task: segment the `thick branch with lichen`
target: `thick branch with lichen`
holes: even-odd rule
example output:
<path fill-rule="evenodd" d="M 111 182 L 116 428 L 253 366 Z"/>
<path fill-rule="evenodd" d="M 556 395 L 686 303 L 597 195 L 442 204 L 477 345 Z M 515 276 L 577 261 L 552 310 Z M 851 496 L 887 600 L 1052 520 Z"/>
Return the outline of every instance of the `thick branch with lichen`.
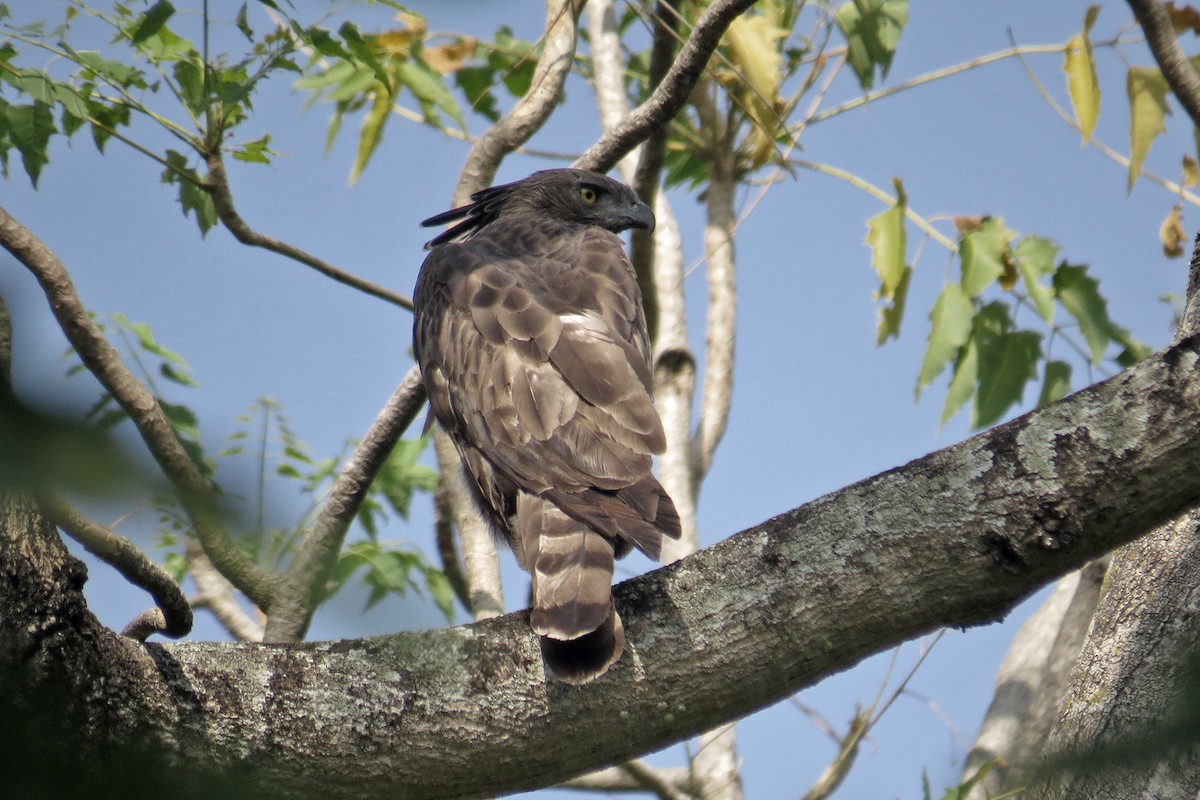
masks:
<path fill-rule="evenodd" d="M 147 647 L 129 641 L 106 668 L 135 676 L 142 688 L 119 709 L 123 719 L 135 719 L 183 770 L 214 777 L 233 769 L 247 784 L 287 798 L 464 798 L 541 787 L 594 767 L 631 758 L 755 710 L 881 650 L 944 625 L 967 626 L 997 620 L 1038 587 L 1193 507 L 1200 485 L 1200 341 L 1190 337 L 1107 381 L 951 447 L 794 509 L 675 564 L 617 587 L 614 594 L 633 654 L 584 691 L 548 680 L 524 612 L 459 628 L 342 642 L 263 646 L 192 643 Z M 87 748 L 120 745 L 111 739 L 88 742 Z M 102 692 L 90 701 L 110 708 Z"/>

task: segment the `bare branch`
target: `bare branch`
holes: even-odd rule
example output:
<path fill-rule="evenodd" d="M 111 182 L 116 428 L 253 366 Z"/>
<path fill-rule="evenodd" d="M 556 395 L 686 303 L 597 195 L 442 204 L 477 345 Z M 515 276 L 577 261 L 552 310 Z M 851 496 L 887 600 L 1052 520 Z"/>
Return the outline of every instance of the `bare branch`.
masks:
<path fill-rule="evenodd" d="M 454 445 L 438 425 L 434 433 L 434 444 L 442 471 L 441 484 L 458 528 L 469 596 L 468 608 L 476 621 L 499 616 L 505 612 L 505 602 L 496 547 L 490 528 L 477 511 Z"/>
<path fill-rule="evenodd" d="M 687 800 L 690 796 L 685 789 L 678 788 L 672 779 L 674 771 L 658 770 L 637 759 L 631 759 L 616 768 L 628 775 L 640 784 L 642 788 L 649 791 L 662 800 Z M 686 784 L 690 785 L 692 777 L 684 770 Z"/>
<path fill-rule="evenodd" d="M 681 111 L 725 31 L 735 18 L 752 6 L 755 0 L 715 0 L 702 13 L 681 51 L 661 83 L 649 98 L 612 130 L 605 134 L 575 162 L 575 166 L 606 173 L 622 157 Z"/>
<path fill-rule="evenodd" d="M 393 304 L 411 311 L 413 307 L 411 299 L 386 288 L 340 269 L 294 246 L 255 231 L 246 223 L 236 210 L 222 158 L 220 152 L 211 152 L 206 158 L 208 173 L 204 187 L 212 198 L 218 216 L 224 225 L 237 240 L 245 245 L 262 248 L 286 257 L 311 268 L 331 279 Z"/>
<path fill-rule="evenodd" d="M 242 607 L 234 595 L 231 584 L 214 568 L 197 541 L 189 537 L 185 551 L 189 571 L 198 593 L 190 599 L 193 609 L 206 609 L 213 615 L 221 626 L 236 640 L 246 642 L 259 642 L 263 640 L 263 628 Z"/>
<path fill-rule="evenodd" d="M 1200 77 L 1181 48 L 1166 8 L 1157 0 L 1126 0 L 1145 33 L 1147 43 L 1169 86 L 1195 125 L 1200 126 Z"/>
<path fill-rule="evenodd" d="M 649 790 L 664 800 L 690 800 L 691 782 L 689 771 L 685 768 L 652 768 L 635 758 L 619 766 L 602 769 L 560 783 L 557 787 L 583 791 L 613 793 L 642 793 Z"/>
<path fill-rule="evenodd" d="M 40 492 L 35 500 L 47 519 L 94 555 L 117 570 L 127 581 L 149 593 L 161 612 L 161 627 L 135 638 L 143 639 L 151 633 L 160 633 L 171 638 L 179 638 L 191 632 L 193 620 L 192 609 L 180 586 L 160 565 L 150 559 L 128 539 L 89 519 L 51 492 Z"/>
<path fill-rule="evenodd" d="M 535 68 L 530 89 L 505 116 L 491 126 L 476 140 L 461 171 L 454 198 L 454 205 L 465 203 L 471 194 L 491 184 L 503 158 L 532 137 L 551 114 L 557 103 L 574 58 L 577 39 L 577 21 L 583 0 L 547 0 L 547 20 L 543 51 Z"/>
<path fill-rule="evenodd" d="M 695 480 L 702 478 L 710 468 L 715 450 L 726 430 L 732 397 L 735 351 L 736 317 L 736 296 L 734 233 L 737 223 L 734 201 L 736 183 L 734 174 L 735 160 L 733 142 L 729 139 L 731 132 L 725 129 L 707 92 L 698 90 L 694 95 L 701 118 L 702 130 L 708 131 L 712 144 L 708 152 L 709 185 L 706 196 L 706 221 L 704 241 L 709 293 L 706 356 L 699 423 L 691 454 Z"/>
<path fill-rule="evenodd" d="M 629 113 L 629 107 L 625 84 L 625 66 L 621 41 L 613 8 L 613 0 L 589 0 L 586 7 L 590 51 L 592 62 L 592 84 L 596 97 L 602 131 L 608 131 L 617 126 Z M 637 165 L 638 148 L 633 148 L 619 160 L 616 166 L 623 181 L 633 187 Z"/>
<path fill-rule="evenodd" d="M 0 208 L 0 244 L 36 276 L 60 327 L 86 367 L 109 392 L 131 419 L 149 450 L 176 490 L 184 510 L 215 566 L 242 591 L 261 607 L 268 608 L 275 598 L 280 579 L 254 563 L 233 541 L 221 518 L 210 487 L 184 449 L 154 396 L 132 375 L 87 313 L 78 296 L 68 271 L 48 247 L 4 210 Z"/>
<path fill-rule="evenodd" d="M 271 611 L 264 635 L 265 641 L 300 641 L 307 630 L 316 608 L 324 598 L 326 584 L 339 554 L 347 532 L 362 504 L 371 482 L 382 467 L 396 442 L 416 417 L 425 400 L 425 392 L 419 369 L 415 364 L 407 373 L 338 476 L 318 516 L 306 531 L 286 572 L 286 579 L 290 588 Z"/>
<path fill-rule="evenodd" d="M 1096 561 L 1058 581 L 1052 594 L 1018 631 L 997 673 L 995 692 L 963 769 L 962 780 L 967 781 L 989 762 L 999 760 L 968 794 L 969 800 L 982 800 L 1025 784 L 1029 777 L 1027 768 L 1038 762 L 1043 752 L 1070 674 L 1078 658 L 1088 625 L 1093 616 L 1108 558 Z"/>
<path fill-rule="evenodd" d="M 449 494 L 444 482 L 440 481 L 434 495 L 435 529 L 435 540 L 443 571 L 451 587 L 459 601 L 468 612 L 473 614 L 471 596 L 464 566 L 455 541 L 453 517 Z"/>

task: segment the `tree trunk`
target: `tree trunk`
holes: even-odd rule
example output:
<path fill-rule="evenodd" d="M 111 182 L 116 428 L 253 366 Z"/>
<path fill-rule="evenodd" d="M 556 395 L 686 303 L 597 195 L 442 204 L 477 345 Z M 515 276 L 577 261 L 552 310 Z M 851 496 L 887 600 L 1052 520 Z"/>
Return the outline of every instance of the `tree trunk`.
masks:
<path fill-rule="evenodd" d="M 1089 634 L 1046 747 L 1048 779 L 1031 797 L 1080 800 L 1152 797 L 1156 800 L 1193 800 L 1200 791 L 1200 760 L 1197 756 L 1200 683 L 1200 635 L 1195 624 L 1200 615 L 1200 516 L 1192 512 L 1115 553 Z"/>

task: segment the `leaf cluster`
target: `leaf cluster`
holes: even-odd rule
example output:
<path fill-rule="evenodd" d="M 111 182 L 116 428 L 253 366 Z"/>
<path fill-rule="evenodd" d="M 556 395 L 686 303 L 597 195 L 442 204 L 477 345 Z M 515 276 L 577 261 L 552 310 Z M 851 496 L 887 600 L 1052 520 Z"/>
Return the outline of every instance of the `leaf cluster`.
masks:
<path fill-rule="evenodd" d="M 278 401 L 262 397 L 235 421 L 239 424 L 220 451 L 211 455 L 202 444 L 198 415 L 189 405 L 167 397 L 166 387 L 189 390 L 198 388 L 188 364 L 181 356 L 158 341 L 148 325 L 114 314 L 96 324 L 120 342 L 125 358 L 137 366 L 142 382 L 150 389 L 183 447 L 214 490 L 225 501 L 228 517 L 244 521 L 245 531 L 236 539 L 239 546 L 259 563 L 278 569 L 291 557 L 319 502 L 337 476 L 344 455 L 316 460 L 300 436 L 295 433 Z M 435 491 L 439 474 L 418 462 L 429 441 L 424 437 L 398 442 L 371 486 L 356 518 L 366 537 L 341 552 L 327 587 L 325 600 L 343 587 L 351 576 L 363 570 L 362 581 L 369 587 L 368 608 L 390 594 L 427 593 L 449 618 L 452 613 L 453 592 L 443 573 L 429 563 L 419 550 L 382 541 L 378 538 L 391 513 L 407 520 L 415 494 Z M 189 570 L 182 546 L 185 538 L 195 534 L 176 497 L 160 493 L 149 499 L 160 520 L 156 546 L 166 551 L 165 566 L 180 582 Z M 265 513 L 279 479 L 311 499 L 308 508 L 293 525 L 275 526 Z M 84 416 L 84 431 L 93 438 L 111 431 L 129 418 L 110 393 L 104 391 Z M 217 478 L 221 467 L 244 458 L 254 459 L 256 478 L 253 497 L 224 492 Z M 68 375 L 79 375 L 85 368 L 77 362 L 68 368 Z"/>
<path fill-rule="evenodd" d="M 1109 318 L 1107 303 L 1086 267 L 1058 258 L 1059 247 L 1046 237 L 1016 234 L 997 217 L 956 219 L 959 236 L 956 244 L 957 280 L 947 280 L 930 311 L 931 330 L 916 387 L 916 397 L 950 366 L 950 379 L 941 417 L 942 425 L 971 402 L 971 427 L 985 427 L 999 421 L 1008 411 L 1022 402 L 1025 387 L 1042 373 L 1039 406 L 1060 399 L 1071 390 L 1072 367 L 1068 361 L 1050 358 L 1049 347 L 1059 337 L 1077 349 L 1089 367 L 1098 366 L 1116 349 L 1110 360 L 1123 369 L 1149 355 L 1149 349 Z M 867 242 L 881 284 L 876 296 L 888 303 L 880 312 L 877 343 L 898 336 L 913 268 L 907 263 L 906 198 L 900 185 L 896 205 L 869 220 Z M 1021 310 L 1031 311 L 1040 330 L 1021 324 Z M 1063 310 L 1072 322 L 1056 324 L 1056 310 Z M 1073 331 L 1083 339 L 1082 347 L 1068 337 Z"/>

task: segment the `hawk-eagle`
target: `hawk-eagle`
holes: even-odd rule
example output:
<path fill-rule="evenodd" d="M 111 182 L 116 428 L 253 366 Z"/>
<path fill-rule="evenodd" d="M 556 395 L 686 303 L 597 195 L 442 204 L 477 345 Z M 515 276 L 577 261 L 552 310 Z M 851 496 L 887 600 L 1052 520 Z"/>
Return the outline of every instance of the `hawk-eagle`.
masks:
<path fill-rule="evenodd" d="M 671 499 L 651 473 L 652 456 L 665 448 L 664 428 L 652 403 L 650 344 L 638 283 L 618 232 L 632 228 L 653 229 L 654 215 L 629 187 L 595 172 L 556 168 L 474 193 L 470 204 L 424 220 L 423 225 L 454 224 L 429 242 L 414 294 L 414 347 L 433 415 L 456 444 L 481 511 L 496 533 L 503 534 L 532 578 L 531 623 L 551 672 L 562 681 L 582 684 L 604 673 L 622 654 L 625 634 L 610 597 L 614 563 L 634 546 L 657 561 L 664 535 L 678 539 L 681 523 Z"/>

